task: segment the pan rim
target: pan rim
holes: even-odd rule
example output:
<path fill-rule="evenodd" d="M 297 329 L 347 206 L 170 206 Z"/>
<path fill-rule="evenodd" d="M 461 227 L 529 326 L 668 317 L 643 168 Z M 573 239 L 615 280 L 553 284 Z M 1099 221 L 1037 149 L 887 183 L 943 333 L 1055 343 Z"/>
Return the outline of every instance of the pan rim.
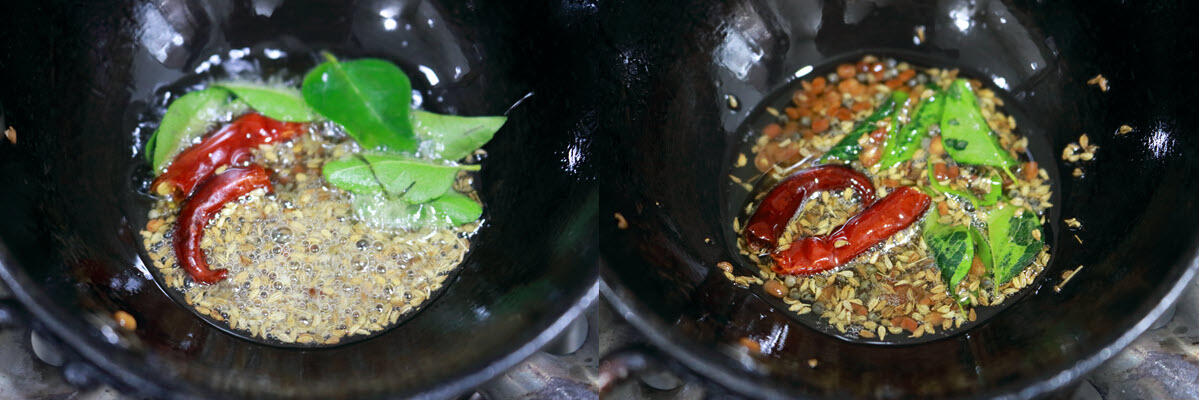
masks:
<path fill-rule="evenodd" d="M 689 336 L 678 333 L 673 327 L 652 313 L 615 275 L 602 252 L 600 256 L 600 293 L 623 319 L 631 324 L 655 346 L 681 362 L 690 370 L 742 395 L 755 398 L 794 398 L 798 396 L 811 397 L 772 385 L 769 376 L 756 378 L 734 368 L 723 367 L 710 347 L 701 345 Z M 1154 293 L 1159 300 L 1144 315 L 1119 335 L 1094 349 L 1073 364 L 1065 368 L 1042 372 L 1033 378 L 1020 380 L 992 388 L 985 392 L 973 394 L 965 398 L 1031 398 L 1055 391 L 1079 379 L 1121 351 L 1144 333 L 1173 304 L 1200 269 L 1200 258 L 1195 245 L 1175 263 L 1172 273 L 1175 284 L 1159 286 Z"/>
<path fill-rule="evenodd" d="M 26 322 L 30 328 L 41 333 L 47 333 L 96 369 L 96 373 L 106 378 L 105 382 L 125 386 L 120 388 L 144 395 L 172 398 L 221 398 L 220 394 L 190 382 L 167 378 L 149 370 L 145 364 L 133 359 L 124 351 L 103 349 L 112 345 L 93 335 L 86 335 L 86 325 L 82 320 L 67 317 L 65 310 L 52 301 L 19 266 L 6 245 L 0 240 L 0 279 L 10 290 L 11 295 L 32 318 Z M 546 317 L 531 324 L 539 333 L 515 349 L 496 359 L 482 360 L 481 367 L 473 371 L 464 371 L 439 385 L 420 389 L 410 397 L 416 399 L 441 399 L 459 395 L 501 374 L 538 351 L 562 332 L 583 312 L 599 300 L 599 284 L 594 267 L 589 274 L 591 285 L 581 285 L 577 293 L 570 293 L 571 305 L 560 314 Z"/>

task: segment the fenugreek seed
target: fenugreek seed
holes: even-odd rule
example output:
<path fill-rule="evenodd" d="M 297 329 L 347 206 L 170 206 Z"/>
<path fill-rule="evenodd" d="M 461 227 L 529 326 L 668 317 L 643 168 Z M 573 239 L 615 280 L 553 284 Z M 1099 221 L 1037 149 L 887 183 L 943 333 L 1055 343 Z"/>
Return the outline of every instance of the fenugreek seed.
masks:
<path fill-rule="evenodd" d="M 616 219 L 618 228 L 623 230 L 628 228 L 628 223 L 624 216 L 620 212 L 614 213 L 614 218 Z"/>
<path fill-rule="evenodd" d="M 763 284 L 763 290 L 770 295 L 779 298 L 781 298 L 785 296 L 787 292 L 787 288 L 780 281 L 772 279 L 767 281 Z"/>
<path fill-rule="evenodd" d="M 1109 90 L 1108 80 L 1101 74 L 1099 74 L 1087 81 L 1088 85 L 1094 85 L 1099 87 L 1103 93 Z"/>

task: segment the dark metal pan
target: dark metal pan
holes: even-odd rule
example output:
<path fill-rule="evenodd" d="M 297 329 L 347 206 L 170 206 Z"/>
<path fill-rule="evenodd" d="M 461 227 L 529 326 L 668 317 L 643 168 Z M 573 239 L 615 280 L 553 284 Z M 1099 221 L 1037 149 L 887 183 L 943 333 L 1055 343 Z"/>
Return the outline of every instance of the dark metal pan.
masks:
<path fill-rule="evenodd" d="M 8 21 L 0 29 L 0 104 L 4 127 L 15 127 L 16 143 L 0 143 L 0 276 L 15 295 L 0 315 L 27 323 L 70 355 L 64 372 L 75 382 L 101 381 L 146 397 L 357 398 L 390 396 L 443 398 L 462 393 L 526 358 L 558 333 L 596 297 L 596 215 L 599 199 L 592 174 L 591 131 L 573 70 L 566 55 L 581 32 L 575 21 L 588 16 L 589 10 L 536 6 L 515 9 L 504 3 L 344 1 L 186 1 L 10 2 L 0 7 Z M 175 302 L 153 281 L 139 256 L 139 234 L 149 202 L 138 192 L 147 172 L 136 150 L 149 132 L 136 130 L 142 116 L 164 92 L 199 72 L 228 72 L 248 66 L 274 72 L 301 74 L 316 63 L 319 49 L 346 57 L 380 57 L 398 63 L 412 78 L 427 110 L 472 115 L 508 114 L 509 122 L 490 144 L 477 184 L 485 203 L 486 224 L 475 238 L 465 262 L 440 295 L 400 326 L 363 341 L 327 349 L 293 349 L 254 343 L 222 331 Z M 127 334 L 115 329 L 110 316 L 119 309 L 136 317 L 138 330 Z"/>
<path fill-rule="evenodd" d="M 611 39 L 611 55 L 600 60 L 602 71 L 614 81 L 603 108 L 601 258 L 602 292 L 624 316 L 670 356 L 693 371 L 743 395 L 755 397 L 873 398 L 1036 397 L 1065 386 L 1120 350 L 1154 321 L 1196 272 L 1197 220 L 1197 125 L 1195 4 L 1163 3 L 984 1 L 746 1 L 667 4 L 617 1 L 601 10 L 601 27 Z M 736 289 L 714 266 L 722 260 L 747 265 L 735 251 L 730 223 L 740 204 L 727 182 L 737 148 L 751 133 L 748 123 L 761 102 L 791 85 L 798 72 L 866 53 L 899 56 L 922 64 L 959 68 L 1001 90 L 1024 132 L 1049 162 L 1058 201 L 1049 224 L 1054 237 L 1053 262 L 1025 294 L 993 317 L 963 333 L 930 342 L 898 346 L 847 342 L 804 325 L 776 307 L 761 290 Z M 1095 161 L 1082 165 L 1084 177 L 1071 177 L 1073 167 L 1054 156 L 1085 132 L 1101 147 Z M 750 356 L 735 343 L 742 337 L 772 338 L 762 355 Z M 1100 73 L 1109 80 L 1107 92 L 1086 82 Z M 1063 271 L 1085 267 L 1057 292 Z M 1061 219 L 1073 217 L 1084 223 L 1081 229 L 1068 229 Z M 610 217 L 618 212 L 629 224 L 624 230 Z M 918 26 L 924 27 L 925 41 L 915 40 Z M 1134 130 L 1118 136 L 1122 124 Z"/>

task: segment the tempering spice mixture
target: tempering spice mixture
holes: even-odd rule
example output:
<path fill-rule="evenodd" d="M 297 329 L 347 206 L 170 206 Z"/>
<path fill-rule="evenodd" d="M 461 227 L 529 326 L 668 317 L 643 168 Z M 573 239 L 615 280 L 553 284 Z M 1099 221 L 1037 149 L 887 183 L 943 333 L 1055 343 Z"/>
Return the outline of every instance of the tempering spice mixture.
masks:
<path fill-rule="evenodd" d="M 417 230 L 381 229 L 356 219 L 349 194 L 326 184 L 320 170 L 325 162 L 357 151 L 357 146 L 332 123 L 309 124 L 307 132 L 288 142 L 260 145 L 254 152 L 254 159 L 277 173 L 272 177 L 275 193 L 267 194 L 261 188 L 224 207 L 207 225 L 201 246 L 212 269 L 228 269 L 228 278 L 217 284 L 195 284 L 179 265 L 171 244 L 179 205 L 166 199 L 158 200 L 149 212 L 149 222 L 141 234 L 154 264 L 167 287 L 182 294 L 183 299 L 198 312 L 255 337 L 289 343 L 310 344 L 335 344 L 351 336 L 366 335 L 384 330 L 423 305 L 438 290 L 469 249 L 469 239 L 479 222 L 459 226 L 431 225 Z M 469 174 L 462 171 L 454 188 L 469 191 Z"/>
<path fill-rule="evenodd" d="M 482 149 L 506 123 L 506 116 L 464 116 L 438 113 L 413 107 L 411 83 L 403 69 L 388 60 L 373 58 L 342 60 L 326 51 L 300 82 L 281 76 L 263 78 L 253 73 L 211 80 L 189 90 L 166 94 L 170 101 L 139 155 L 146 157 L 154 177 L 148 188 L 154 199 L 141 237 L 161 285 L 189 308 L 225 329 L 262 340 L 306 346 L 332 345 L 366 337 L 394 326 L 432 299 L 469 250 L 470 239 L 480 226 L 484 207 L 472 184 L 486 151 Z"/>
<path fill-rule="evenodd" d="M 781 182 L 797 171 L 829 163 L 844 138 L 892 97 L 909 106 L 897 108 L 895 127 L 914 122 L 916 104 L 934 103 L 931 97 L 944 95 L 957 82 L 975 93 L 979 111 L 998 146 L 1012 159 L 1011 170 L 956 161 L 945 145 L 964 145 L 941 137 L 943 127 L 932 126 L 909 157 L 885 169 L 880 160 L 886 156 L 885 135 L 861 135 L 853 152 L 833 162 L 855 169 L 870 179 L 878 200 L 904 186 L 913 186 L 930 196 L 928 210 L 920 219 L 832 270 L 809 275 L 780 273 L 780 266 L 765 252 L 748 245 L 743 233 L 767 191 L 755 193 L 749 177 L 730 177 L 751 192 L 753 198 L 733 224 L 742 254 L 758 269 L 757 275 L 737 276 L 728 262 L 719 265 L 726 277 L 740 286 L 760 285 L 768 294 L 780 298 L 793 313 L 815 316 L 844 335 L 870 340 L 887 340 L 889 336 L 915 338 L 952 330 L 977 319 L 976 308 L 998 305 L 1032 283 L 1049 261 L 1049 246 L 1044 245 L 1040 229 L 1044 211 L 1052 206 L 1049 176 L 1027 156 L 1028 140 L 1014 133 L 1015 121 L 1000 110 L 1004 102 L 976 80 L 959 80 L 958 70 L 921 69 L 897 60 L 867 56 L 858 62 L 843 64 L 827 75 L 804 80 L 782 112 L 768 107 L 773 121 L 764 127 L 749 152 L 754 166 L 768 182 Z M 989 220 L 989 214 L 1012 213 L 1014 223 L 1027 221 L 1025 235 L 1034 237 L 1025 261 L 1007 273 L 993 274 L 990 256 L 976 246 L 969 264 L 962 262 L 954 286 L 949 288 L 955 265 L 942 265 L 927 239 L 942 240 L 938 230 L 975 231 L 987 242 L 990 222 L 993 235 L 1002 235 L 1000 224 Z M 852 189 L 811 192 L 775 243 L 776 252 L 786 251 L 797 238 L 827 235 L 864 210 L 861 197 Z M 900 130 L 884 128 L 881 122 L 875 133 L 889 132 L 894 139 Z M 963 257 L 961 246 L 944 258 Z M 748 157 L 740 153 L 738 164 L 744 164 Z"/>

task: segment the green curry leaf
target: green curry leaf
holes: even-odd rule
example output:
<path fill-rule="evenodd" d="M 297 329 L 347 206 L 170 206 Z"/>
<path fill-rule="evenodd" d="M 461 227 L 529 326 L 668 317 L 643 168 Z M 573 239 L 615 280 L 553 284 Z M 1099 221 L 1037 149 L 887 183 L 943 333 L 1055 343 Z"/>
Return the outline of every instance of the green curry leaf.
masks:
<path fill-rule="evenodd" d="M 432 211 L 419 204 L 411 204 L 403 200 L 387 196 L 380 192 L 372 194 L 354 194 L 352 202 L 355 212 L 359 219 L 373 226 L 396 229 L 414 230 L 424 226 L 433 221 Z"/>
<path fill-rule="evenodd" d="M 392 63 L 377 59 L 365 59 L 343 62 L 326 53 L 327 61 L 312 69 L 305 77 L 301 90 L 304 100 L 317 112 L 344 127 L 349 135 L 366 149 L 400 152 L 417 150 L 409 114 L 411 95 L 411 85 L 407 76 Z"/>
<path fill-rule="evenodd" d="M 352 203 L 359 218 L 374 226 L 412 230 L 431 225 L 443 224 L 462 225 L 476 220 L 483 214 L 480 205 L 470 198 L 457 192 L 452 191 L 428 203 L 414 204 L 382 193 L 354 195 Z"/>
<path fill-rule="evenodd" d="M 944 104 L 944 94 L 938 90 L 934 95 L 920 102 L 911 121 L 887 138 L 885 143 L 883 155 L 880 162 L 881 169 L 888 169 L 912 158 L 916 151 L 920 146 L 922 139 L 927 136 L 931 127 L 937 125 L 940 121 Z"/>
<path fill-rule="evenodd" d="M 453 225 L 462 225 L 476 220 L 480 218 L 482 214 L 482 209 L 479 203 L 467 196 L 455 191 L 451 191 L 427 204 L 432 207 L 436 215 L 448 219 Z"/>
<path fill-rule="evenodd" d="M 351 156 L 327 162 L 322 166 L 322 173 L 327 182 L 341 189 L 358 194 L 369 194 L 382 193 L 383 189 L 371 168 L 361 157 Z"/>
<path fill-rule="evenodd" d="M 987 178 L 989 182 L 988 193 L 984 194 L 977 205 L 986 206 L 993 205 L 1003 197 L 1003 182 L 1001 178 L 993 172 Z"/>
<path fill-rule="evenodd" d="M 903 104 L 908 95 L 901 91 L 895 91 L 870 115 L 853 128 L 851 132 L 847 134 L 840 140 L 820 159 L 820 163 L 825 163 L 835 159 L 846 161 L 855 161 L 862 149 L 858 142 L 859 138 L 875 129 L 877 122 L 889 117 L 893 117 Z M 889 124 L 887 129 L 891 132 L 893 124 Z"/>
<path fill-rule="evenodd" d="M 954 160 L 960 163 L 1001 167 L 1006 170 L 1016 164 L 1016 160 L 1001 147 L 996 136 L 992 133 L 977 104 L 976 97 L 967 81 L 962 78 L 954 81 L 946 91 L 940 124 L 942 138 L 945 149 Z"/>
<path fill-rule="evenodd" d="M 172 101 L 158 127 L 147 142 L 145 153 L 154 171 L 158 172 L 176 153 L 190 145 L 192 140 L 203 135 L 211 124 L 217 121 L 229 111 L 229 92 L 220 88 L 211 87 L 201 90 L 190 92 Z"/>
<path fill-rule="evenodd" d="M 988 217 L 988 241 L 992 255 L 992 266 L 991 270 L 995 284 L 1000 285 L 1009 281 L 1029 264 L 1042 248 L 1043 244 L 1039 234 L 1036 238 L 1032 232 L 1042 229 L 1038 218 L 1033 212 L 1012 205 L 992 211 Z"/>
<path fill-rule="evenodd" d="M 422 154 L 444 160 L 456 160 L 465 157 L 490 140 L 505 122 L 507 117 L 462 117 L 409 110 L 411 86 L 408 79 L 399 68 L 383 60 L 365 59 L 343 62 L 326 53 L 327 60 L 306 75 L 301 91 L 304 100 L 318 113 L 343 126 L 349 135 L 368 151 L 360 155 L 326 163 L 322 170 L 326 180 L 334 186 L 354 193 L 354 207 L 359 217 L 372 224 L 395 228 L 412 229 L 431 224 L 448 223 L 459 225 L 478 219 L 482 212 L 481 206 L 470 198 L 451 190 L 459 170 L 479 170 L 477 165 L 449 165 L 398 154 L 417 150 L 417 138 L 425 141 L 420 150 Z"/>
<path fill-rule="evenodd" d="M 228 90 L 255 110 L 263 115 L 277 120 L 297 122 L 308 122 L 315 118 L 314 112 L 306 103 L 300 92 L 292 88 L 251 83 L 247 82 L 226 82 L 213 85 Z"/>
<path fill-rule="evenodd" d="M 984 235 L 979 229 L 973 228 L 970 231 L 971 239 L 975 246 L 975 253 L 980 259 L 984 266 L 986 271 L 991 271 L 993 267 L 991 248 Z"/>
<path fill-rule="evenodd" d="M 988 179 L 989 183 L 989 191 L 981 198 L 968 191 L 955 189 L 938 181 L 934 172 L 932 163 L 927 163 L 926 167 L 927 171 L 927 176 L 930 184 L 929 188 L 935 192 L 953 195 L 970 202 L 977 207 L 990 206 L 995 204 L 1002 196 L 1002 182 L 1000 178 L 994 174 L 989 175 Z"/>
<path fill-rule="evenodd" d="M 381 154 L 365 154 L 364 158 L 370 166 L 379 182 L 387 193 L 414 204 L 423 203 L 441 196 L 451 189 L 458 171 L 462 169 L 474 169 L 478 166 L 461 166 L 436 164 L 425 161 L 404 156 Z"/>
<path fill-rule="evenodd" d="M 946 283 L 948 291 L 952 293 L 970 269 L 974 255 L 974 247 L 969 233 L 970 229 L 964 226 L 944 225 L 937 222 L 935 213 L 931 213 L 926 219 L 922 236 L 926 244 L 934 254 L 943 279 Z"/>
<path fill-rule="evenodd" d="M 503 116 L 493 116 L 469 117 L 439 114 L 417 110 L 412 113 L 412 122 L 418 137 L 429 140 L 431 148 L 427 149 L 429 154 L 445 160 L 458 160 L 470 154 L 488 142 L 506 121 L 507 117 Z"/>

